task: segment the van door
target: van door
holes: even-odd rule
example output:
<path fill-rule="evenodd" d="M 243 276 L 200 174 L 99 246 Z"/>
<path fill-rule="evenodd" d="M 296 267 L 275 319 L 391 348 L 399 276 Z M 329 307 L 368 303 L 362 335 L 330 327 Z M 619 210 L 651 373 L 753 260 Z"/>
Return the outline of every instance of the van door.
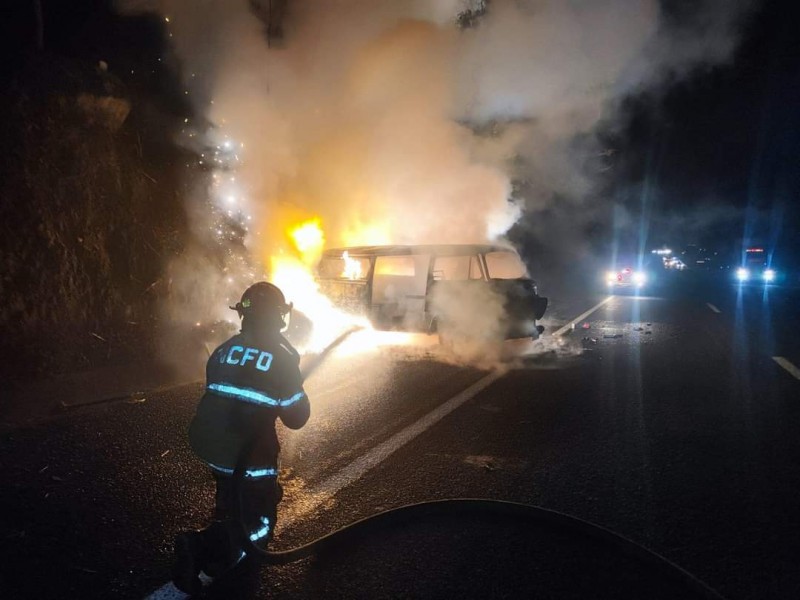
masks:
<path fill-rule="evenodd" d="M 429 255 L 403 255 L 399 256 L 378 256 L 375 261 L 372 288 L 371 319 L 376 327 L 389 329 L 420 330 L 424 324 L 425 299 L 430 261 Z"/>
<path fill-rule="evenodd" d="M 442 322 L 457 316 L 460 307 L 475 297 L 480 297 L 476 290 L 487 287 L 485 270 L 478 254 L 471 255 L 467 254 L 454 256 L 434 256 L 431 271 L 431 279 L 428 291 L 426 307 L 428 316 L 429 330 L 440 327 Z"/>

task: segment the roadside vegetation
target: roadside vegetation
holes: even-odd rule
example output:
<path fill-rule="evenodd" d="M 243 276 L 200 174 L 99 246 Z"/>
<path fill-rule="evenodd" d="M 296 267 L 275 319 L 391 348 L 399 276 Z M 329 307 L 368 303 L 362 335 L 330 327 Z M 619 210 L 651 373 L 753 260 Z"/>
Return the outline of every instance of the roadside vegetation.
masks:
<path fill-rule="evenodd" d="M 159 300 L 169 293 L 169 282 L 164 280 L 164 267 L 188 244 L 188 227 L 183 205 L 185 164 L 191 159 L 173 142 L 179 115 L 169 115 L 146 98 L 136 97 L 103 65 L 40 54 L 17 72 L 1 101 L 0 138 L 6 143 L 0 163 L 0 258 L 2 266 L 0 316 L 3 375 L 14 381 L 142 359 L 155 352 Z"/>

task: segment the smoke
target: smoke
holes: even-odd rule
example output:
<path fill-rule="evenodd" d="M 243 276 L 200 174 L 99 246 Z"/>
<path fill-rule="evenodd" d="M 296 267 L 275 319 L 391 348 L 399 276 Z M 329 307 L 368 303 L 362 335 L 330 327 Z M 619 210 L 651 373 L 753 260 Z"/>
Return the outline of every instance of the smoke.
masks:
<path fill-rule="evenodd" d="M 598 177 L 603 149 L 593 133 L 599 121 L 613 121 L 622 97 L 657 89 L 699 67 L 726 61 L 735 46 L 737 29 L 749 3 L 708 0 L 665 7 L 655 0 L 419 0 L 402 2 L 367 0 L 238 0 L 121 0 L 119 7 L 126 12 L 155 11 L 162 15 L 184 76 L 188 96 L 213 127 L 196 131 L 206 144 L 217 145 L 221 177 L 208 192 L 227 216 L 243 224 L 244 259 L 238 253 L 221 268 L 232 285 L 219 291 L 222 307 L 248 279 L 270 269 L 270 257 L 294 252 L 286 237 L 287 227 L 309 218 L 319 218 L 327 247 L 352 244 L 481 242 L 501 238 L 525 211 L 535 226 L 528 231 L 561 248 L 581 226 L 566 225 L 562 214 L 574 219 L 577 206 L 589 222 L 597 217 Z M 195 260 L 185 260 L 184 278 L 199 282 L 211 279 Z M 219 212 L 197 219 L 199 231 L 219 231 Z M 236 149 L 236 155 L 224 152 L 225 143 Z"/>
<path fill-rule="evenodd" d="M 506 326 L 504 308 L 505 298 L 497 291 L 487 286 L 477 286 L 471 281 L 457 281 L 434 287 L 432 298 L 433 311 L 442 316 L 437 325 L 440 339 L 447 353 L 459 362 L 481 366 L 496 365 L 503 357 L 503 340 Z"/>

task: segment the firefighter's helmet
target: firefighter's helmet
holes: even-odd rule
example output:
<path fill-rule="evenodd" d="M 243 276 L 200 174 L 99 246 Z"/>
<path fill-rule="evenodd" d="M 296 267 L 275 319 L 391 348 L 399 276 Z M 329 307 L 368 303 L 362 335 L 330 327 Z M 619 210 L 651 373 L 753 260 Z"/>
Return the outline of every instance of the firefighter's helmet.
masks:
<path fill-rule="evenodd" d="M 254 284 L 245 290 L 240 301 L 236 305 L 230 308 L 237 311 L 241 318 L 251 315 L 267 315 L 271 314 L 279 316 L 282 320 L 292 309 L 293 305 L 287 303 L 283 293 L 276 285 L 263 281 Z"/>

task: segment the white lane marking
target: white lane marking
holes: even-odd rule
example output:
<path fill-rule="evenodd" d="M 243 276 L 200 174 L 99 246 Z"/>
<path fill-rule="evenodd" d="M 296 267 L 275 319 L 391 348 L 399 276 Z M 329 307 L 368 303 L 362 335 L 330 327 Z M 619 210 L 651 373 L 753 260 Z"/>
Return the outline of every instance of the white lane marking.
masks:
<path fill-rule="evenodd" d="M 184 600 L 190 598 L 190 595 L 183 592 L 176 587 L 174 582 L 170 581 L 147 596 L 143 600 Z M 213 583 L 214 579 L 206 574 L 202 570 L 198 576 L 204 588 L 208 587 Z M 243 552 L 237 564 L 244 558 L 245 554 Z"/>
<path fill-rule="evenodd" d="M 394 435 L 313 488 L 305 492 L 309 497 L 303 500 L 301 509 L 278 521 L 278 528 L 290 526 L 295 521 L 316 509 L 341 490 L 359 479 L 370 470 L 378 465 L 396 451 L 478 394 L 504 375 L 504 371 L 493 371 L 415 422 Z M 190 597 L 177 590 L 171 581 L 147 596 L 145 600 L 170 600 Z"/>
<path fill-rule="evenodd" d="M 772 359 L 779 365 L 795 378 L 800 380 L 800 369 L 797 367 L 790 361 L 784 357 L 778 356 L 773 356 Z"/>
<path fill-rule="evenodd" d="M 169 582 L 149 595 L 145 597 L 145 600 L 181 600 L 189 598 L 190 596 L 177 589 L 173 582 Z"/>
<path fill-rule="evenodd" d="M 710 303 L 706 303 L 709 309 L 718 314 L 722 312 L 714 305 L 715 304 Z"/>
<path fill-rule="evenodd" d="M 415 422 L 394 435 L 314 487 L 306 491 L 309 497 L 304 499 L 300 509 L 278 521 L 278 528 L 290 526 L 296 520 L 314 510 L 327 501 L 344 488 L 355 482 L 399 449 L 478 394 L 505 374 L 501 371 L 493 371 Z"/>
<path fill-rule="evenodd" d="M 576 317 L 564 326 L 552 334 L 554 336 L 558 336 L 562 335 L 571 329 L 578 322 L 586 318 L 611 300 L 616 296 L 610 295 L 596 305 L 580 315 Z"/>

